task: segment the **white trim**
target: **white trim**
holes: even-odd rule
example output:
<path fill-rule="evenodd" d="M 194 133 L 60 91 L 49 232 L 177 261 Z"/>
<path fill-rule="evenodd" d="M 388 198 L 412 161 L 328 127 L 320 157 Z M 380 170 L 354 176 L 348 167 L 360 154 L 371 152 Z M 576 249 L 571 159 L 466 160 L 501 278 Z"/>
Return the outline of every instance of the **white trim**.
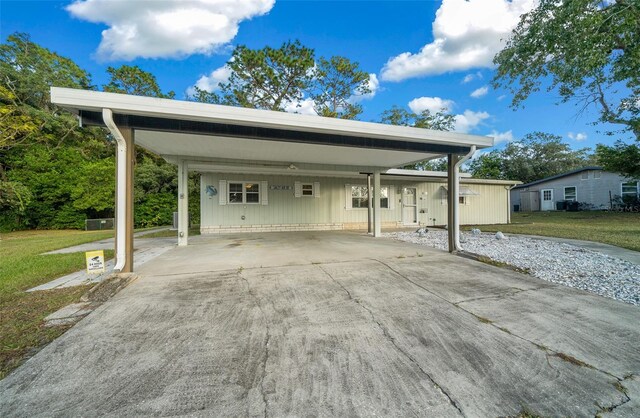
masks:
<path fill-rule="evenodd" d="M 242 180 L 227 180 L 227 205 L 258 205 L 265 204 L 262 201 L 262 182 L 258 181 Z M 231 202 L 229 198 L 230 188 L 231 184 L 242 184 L 242 202 Z M 247 194 L 245 184 L 256 184 L 259 186 L 258 195 L 258 202 L 247 202 L 246 195 Z"/>
<path fill-rule="evenodd" d="M 114 271 L 118 272 L 122 270 L 126 262 L 126 171 L 126 164 L 127 146 L 123 136 L 116 125 L 113 119 L 113 113 L 111 109 L 105 108 L 102 111 L 103 120 L 110 132 L 116 140 L 117 145 L 116 160 L 117 158 L 116 171 L 116 177 L 117 183 L 116 192 L 117 196 L 116 219 L 116 263 L 114 267 Z"/>
<path fill-rule="evenodd" d="M 259 198 L 262 205 L 264 206 L 268 205 L 268 182 L 266 181 L 261 181 L 260 184 L 260 191 Z"/>
<path fill-rule="evenodd" d="M 635 183 L 636 185 L 636 198 L 640 197 L 640 181 L 628 181 L 624 182 L 621 182 L 620 185 L 620 195 L 621 197 L 625 196 L 624 192 L 623 191 L 623 185 L 626 184 L 630 184 Z M 627 195 L 630 195 L 630 193 L 627 193 Z"/>
<path fill-rule="evenodd" d="M 313 185 L 313 195 L 315 198 L 319 198 L 320 196 L 320 182 L 314 182 Z"/>
<path fill-rule="evenodd" d="M 219 183 L 219 192 L 218 194 L 219 202 L 218 204 L 222 206 L 227 204 L 227 181 L 225 180 L 220 180 Z"/>
<path fill-rule="evenodd" d="M 294 197 L 297 198 L 303 197 L 302 196 L 302 183 L 298 181 L 297 180 L 294 184 Z"/>
<path fill-rule="evenodd" d="M 567 201 L 568 200 L 567 197 L 566 189 L 569 188 L 574 188 L 575 190 L 575 196 L 573 200 L 571 200 L 576 202 L 578 201 L 578 197 L 577 186 L 563 186 L 563 200 Z"/>
<path fill-rule="evenodd" d="M 494 139 L 491 137 L 384 124 L 289 113 L 166 99 L 67 88 L 51 87 L 51 103 L 74 110 L 100 111 L 106 107 L 112 109 L 114 113 L 216 123 L 232 123 L 238 125 L 328 134 L 333 135 L 364 136 L 368 138 L 459 146 L 468 146 L 475 145 L 481 148 L 494 146 Z"/>

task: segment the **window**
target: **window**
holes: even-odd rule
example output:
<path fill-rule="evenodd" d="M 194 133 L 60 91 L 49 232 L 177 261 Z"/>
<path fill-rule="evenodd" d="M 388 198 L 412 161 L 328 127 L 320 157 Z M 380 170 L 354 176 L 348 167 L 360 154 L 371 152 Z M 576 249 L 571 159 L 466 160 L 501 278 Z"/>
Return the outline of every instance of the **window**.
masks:
<path fill-rule="evenodd" d="M 635 200 L 638 196 L 638 183 L 636 182 L 627 182 L 621 184 L 621 195 L 624 201 L 625 200 L 629 199 L 631 200 Z"/>
<path fill-rule="evenodd" d="M 229 182 L 228 187 L 228 204 L 256 204 L 260 203 L 260 187 L 259 183 L 241 183 Z"/>
<path fill-rule="evenodd" d="M 583 171 L 581 175 L 581 179 L 584 180 L 588 179 L 589 175 L 589 171 Z"/>
<path fill-rule="evenodd" d="M 601 177 L 601 171 L 597 170 L 595 171 L 594 172 L 594 179 L 600 179 Z"/>
<path fill-rule="evenodd" d="M 368 186 L 352 185 L 350 194 L 351 200 L 351 208 L 368 208 Z M 380 207 L 386 209 L 390 208 L 389 193 L 389 188 L 385 186 L 381 187 L 380 194 Z"/>
<path fill-rule="evenodd" d="M 314 196 L 313 189 L 313 184 L 311 183 L 303 183 L 302 185 L 301 183 L 302 191 L 302 196 Z"/>
<path fill-rule="evenodd" d="M 459 196 L 459 204 L 461 205 L 465 205 L 467 201 L 466 198 L 466 196 Z"/>
<path fill-rule="evenodd" d="M 571 186 L 569 187 L 565 187 L 564 190 L 564 200 L 569 201 L 576 201 L 577 199 L 577 190 L 575 186 Z"/>
<path fill-rule="evenodd" d="M 552 191 L 550 190 L 543 190 L 543 200 L 546 201 L 551 201 L 552 199 Z"/>

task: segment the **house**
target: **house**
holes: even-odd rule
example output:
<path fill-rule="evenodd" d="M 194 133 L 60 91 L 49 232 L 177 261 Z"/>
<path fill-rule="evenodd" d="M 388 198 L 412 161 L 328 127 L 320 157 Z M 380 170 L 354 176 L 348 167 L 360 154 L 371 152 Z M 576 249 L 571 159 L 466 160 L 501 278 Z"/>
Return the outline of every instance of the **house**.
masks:
<path fill-rule="evenodd" d="M 201 173 L 203 199 L 201 219 L 204 233 L 244 230 L 339 229 L 367 225 L 374 238 L 380 237 L 383 223 L 390 225 L 448 224 L 448 251 L 458 252 L 460 215 L 465 216 L 464 222 L 484 222 L 479 216 L 503 210 L 503 216 L 486 222 L 508 221 L 509 196 L 505 188 L 513 185 L 464 178 L 460 185 L 459 167 L 478 150 L 493 146 L 494 140 L 490 137 L 350 120 L 111 93 L 51 87 L 51 102 L 78 115 L 81 126 L 103 126 L 108 129 L 116 144 L 116 272 L 133 272 L 133 182 L 136 145 L 155 153 L 177 166 L 178 182 L 178 246 L 188 246 L 188 180 L 190 172 Z M 420 174 L 389 171 L 412 163 L 442 157 L 447 158 L 447 174 L 423 178 Z M 477 203 L 487 199 L 485 208 Z M 369 191 L 377 198 L 369 200 Z"/>
<path fill-rule="evenodd" d="M 253 170 L 252 174 L 230 173 L 221 168 L 216 172 L 201 172 L 201 234 L 211 233 L 317 230 L 368 229 L 369 189 L 366 176 L 356 175 L 327 176 L 320 174 L 297 174 L 301 172 L 317 171 L 307 165 L 299 164 L 294 167 L 271 167 Z M 407 226 L 441 226 L 447 224 L 447 173 L 442 172 L 390 169 L 381 174 L 380 206 L 382 227 L 388 228 Z M 461 224 L 505 224 L 509 222 L 509 190 L 519 182 L 499 180 L 474 179 L 464 172 L 461 176 L 458 201 Z M 216 170 L 211 168 L 201 167 L 203 171 Z"/>
<path fill-rule="evenodd" d="M 514 187 L 511 191 L 512 210 L 517 211 L 541 211 L 562 210 L 566 208 L 566 202 L 578 202 L 591 209 L 603 209 L 610 208 L 617 198 L 628 200 L 637 199 L 640 193 L 640 182 L 631 180 L 614 173 L 604 171 L 601 167 L 589 166 Z"/>

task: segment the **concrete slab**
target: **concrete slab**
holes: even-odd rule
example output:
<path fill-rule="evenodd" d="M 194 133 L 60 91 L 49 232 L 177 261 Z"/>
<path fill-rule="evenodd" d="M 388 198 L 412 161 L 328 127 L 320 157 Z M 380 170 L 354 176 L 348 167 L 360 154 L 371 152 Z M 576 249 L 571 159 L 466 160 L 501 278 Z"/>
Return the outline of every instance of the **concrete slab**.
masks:
<path fill-rule="evenodd" d="M 47 326 L 54 326 L 71 324 L 76 322 L 91 312 L 91 304 L 87 302 L 81 302 L 68 305 L 65 307 L 51 314 L 44 318 L 45 324 Z"/>
<path fill-rule="evenodd" d="M 638 415 L 636 377 L 640 374 L 640 354 L 634 346 L 640 339 L 640 308 L 557 286 L 520 274 L 415 245 L 349 233 L 298 233 L 198 239 L 193 246 L 173 249 L 140 268 L 136 280 L 0 382 L 0 416 L 46 415 L 335 416 L 512 416 L 525 409 L 544 416 L 591 416 L 605 412 Z"/>

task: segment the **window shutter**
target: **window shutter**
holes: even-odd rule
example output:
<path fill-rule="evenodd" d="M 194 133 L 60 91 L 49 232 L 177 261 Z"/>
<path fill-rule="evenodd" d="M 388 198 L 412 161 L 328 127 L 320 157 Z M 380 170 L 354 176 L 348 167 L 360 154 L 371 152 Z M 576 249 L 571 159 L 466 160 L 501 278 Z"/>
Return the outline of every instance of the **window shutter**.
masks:
<path fill-rule="evenodd" d="M 395 191 L 393 186 L 388 186 L 388 190 L 389 208 L 390 210 L 394 210 L 395 208 Z"/>
<path fill-rule="evenodd" d="M 345 188 L 346 203 L 345 207 L 347 210 L 351 210 L 352 208 L 352 202 L 351 189 L 351 185 L 346 183 Z"/>
<path fill-rule="evenodd" d="M 318 182 L 314 182 L 313 185 L 313 191 L 315 199 L 320 197 L 320 183 Z"/>
<path fill-rule="evenodd" d="M 302 184 L 299 182 L 295 182 L 294 185 L 294 194 L 296 198 L 300 198 L 302 195 Z"/>
<path fill-rule="evenodd" d="M 227 203 L 227 181 L 225 180 L 220 180 L 219 183 L 219 195 L 218 193 L 219 199 L 219 205 L 226 205 Z"/>
<path fill-rule="evenodd" d="M 264 205 L 268 205 L 268 182 L 266 181 L 262 181 L 260 187 L 260 192 L 261 204 Z"/>

